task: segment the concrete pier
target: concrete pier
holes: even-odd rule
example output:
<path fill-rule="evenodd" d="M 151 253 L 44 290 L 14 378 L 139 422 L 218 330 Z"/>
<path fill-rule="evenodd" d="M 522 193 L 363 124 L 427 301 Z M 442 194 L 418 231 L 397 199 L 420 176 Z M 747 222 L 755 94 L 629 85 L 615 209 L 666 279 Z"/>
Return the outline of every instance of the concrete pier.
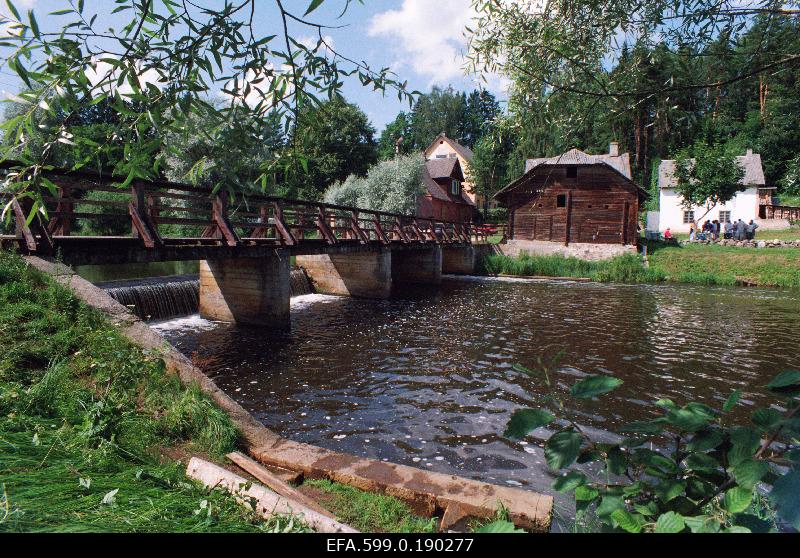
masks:
<path fill-rule="evenodd" d="M 289 257 L 273 255 L 257 258 L 236 258 L 200 261 L 200 282 L 199 309 L 202 317 L 210 319 L 279 328 L 289 327 L 290 318 L 290 300 L 291 294 Z"/>
<path fill-rule="evenodd" d="M 442 267 L 442 246 L 435 245 L 430 247 L 405 250 L 392 252 L 391 276 L 393 281 L 400 283 L 431 284 L 435 285 L 441 283 Z"/>
<path fill-rule="evenodd" d="M 371 251 L 342 254 L 330 254 L 297 256 L 296 261 L 297 265 L 304 268 L 317 293 L 368 298 L 386 299 L 391 295 L 393 262 L 393 254 L 389 249 L 380 248 Z"/>
<path fill-rule="evenodd" d="M 460 247 L 442 247 L 442 273 L 449 274 L 462 274 L 466 275 L 473 274 L 475 270 L 476 258 L 475 248 L 471 245 Z"/>

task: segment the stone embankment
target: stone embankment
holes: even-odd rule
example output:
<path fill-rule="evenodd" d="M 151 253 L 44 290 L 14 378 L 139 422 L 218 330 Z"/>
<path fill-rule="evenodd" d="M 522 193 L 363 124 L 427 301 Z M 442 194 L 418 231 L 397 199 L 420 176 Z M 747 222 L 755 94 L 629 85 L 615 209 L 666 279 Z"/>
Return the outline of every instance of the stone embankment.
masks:
<path fill-rule="evenodd" d="M 681 245 L 699 244 L 742 247 L 749 248 L 793 247 L 800 248 L 800 239 L 794 240 L 766 239 L 758 239 L 741 241 L 732 239 L 721 239 L 717 241 L 702 240 L 690 241 L 681 241 Z"/>

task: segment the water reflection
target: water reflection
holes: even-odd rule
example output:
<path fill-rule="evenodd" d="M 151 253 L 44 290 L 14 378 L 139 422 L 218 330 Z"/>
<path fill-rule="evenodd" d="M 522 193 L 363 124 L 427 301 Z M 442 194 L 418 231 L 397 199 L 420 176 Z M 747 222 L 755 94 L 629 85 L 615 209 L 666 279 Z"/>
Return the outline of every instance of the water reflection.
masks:
<path fill-rule="evenodd" d="M 314 295 L 292 299 L 292 331 L 274 334 L 258 329 L 211 323 L 198 318 L 155 325 L 186 354 L 197 353 L 220 386 L 269 427 L 293 439 L 351 453 L 499 483 L 522 485 L 549 492 L 552 479 L 543 464 L 540 431 L 520 444 L 499 436 L 514 408 L 537 405 L 544 392 L 541 380 L 511 370 L 514 363 L 533 365 L 539 357 L 566 351 L 554 376 L 563 391 L 580 376 L 601 373 L 614 374 L 626 382 L 612 396 L 578 403 L 568 409 L 573 419 L 601 435 L 627 421 L 647 418 L 655 413 L 650 402 L 666 396 L 680 404 L 691 398 L 717 407 L 733 389 L 742 388 L 745 405 L 737 411 L 742 419 L 749 415 L 748 405 L 771 402 L 761 387 L 776 371 L 799 365 L 796 333 L 800 324 L 800 298 L 794 292 L 668 286 L 633 286 L 513 281 L 449 280 L 439 289 L 389 301 L 372 301 Z"/>

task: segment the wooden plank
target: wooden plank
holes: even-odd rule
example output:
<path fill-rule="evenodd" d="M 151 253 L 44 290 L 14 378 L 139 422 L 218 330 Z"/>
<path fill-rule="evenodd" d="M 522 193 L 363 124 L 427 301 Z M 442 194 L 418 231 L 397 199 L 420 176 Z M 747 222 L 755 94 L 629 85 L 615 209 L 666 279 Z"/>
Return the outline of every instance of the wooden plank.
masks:
<path fill-rule="evenodd" d="M 284 220 L 282 206 L 280 202 L 276 202 L 273 204 L 274 210 L 274 217 L 276 229 L 284 244 L 288 246 L 293 246 L 297 244 L 297 240 L 291 232 Z"/>
<path fill-rule="evenodd" d="M 274 515 L 293 515 L 298 517 L 317 532 L 330 533 L 358 533 L 355 529 L 332 519 L 295 501 L 272 492 L 260 485 L 252 483 L 246 479 L 212 463 L 192 456 L 188 464 L 186 472 L 187 476 L 200 482 L 208 488 L 222 488 L 234 495 L 237 500 L 244 505 L 249 505 L 254 499 L 257 513 L 266 519 Z"/>
<path fill-rule="evenodd" d="M 292 487 L 259 463 L 239 452 L 231 452 L 225 456 L 238 466 L 271 489 L 280 495 L 294 500 L 330 518 L 335 519 L 335 516 L 315 501 Z"/>

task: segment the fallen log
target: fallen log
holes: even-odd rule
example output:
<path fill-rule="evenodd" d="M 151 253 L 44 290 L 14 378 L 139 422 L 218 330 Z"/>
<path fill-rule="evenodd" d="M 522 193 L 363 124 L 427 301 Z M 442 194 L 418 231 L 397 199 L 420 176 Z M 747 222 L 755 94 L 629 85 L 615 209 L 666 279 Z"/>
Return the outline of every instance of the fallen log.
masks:
<path fill-rule="evenodd" d="M 221 487 L 230 492 L 242 503 L 247 504 L 254 500 L 256 505 L 256 512 L 266 519 L 274 515 L 293 515 L 297 516 L 315 531 L 327 533 L 359 533 L 355 529 L 330 518 L 297 502 L 275 493 L 260 485 L 252 483 L 246 479 L 214 464 L 196 457 L 192 457 L 188 464 L 186 473 L 188 477 L 198 480 L 210 489 Z"/>
<path fill-rule="evenodd" d="M 295 501 L 325 516 L 335 519 L 334 515 L 320 505 L 315 501 L 294 488 L 267 469 L 259 463 L 239 452 L 232 452 L 225 456 L 242 469 L 264 484 L 269 488 L 278 494 L 287 498 Z"/>

